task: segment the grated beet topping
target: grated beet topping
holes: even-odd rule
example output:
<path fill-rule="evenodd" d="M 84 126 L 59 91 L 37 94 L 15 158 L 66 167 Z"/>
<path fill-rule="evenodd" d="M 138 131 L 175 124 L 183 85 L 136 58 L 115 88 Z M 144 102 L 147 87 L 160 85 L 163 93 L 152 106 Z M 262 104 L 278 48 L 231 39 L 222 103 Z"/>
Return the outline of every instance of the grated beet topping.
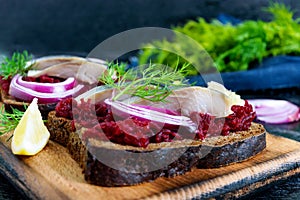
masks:
<path fill-rule="evenodd" d="M 244 106 L 234 105 L 230 109 L 234 112 L 228 116 L 224 118 L 216 118 L 208 114 L 198 113 L 192 113 L 192 117 L 191 115 L 192 120 L 198 122 L 198 129 L 196 132 L 196 139 L 198 139 L 202 140 L 207 137 L 210 136 L 216 136 L 222 134 L 220 135 L 226 136 L 231 132 L 243 131 L 248 130 L 251 125 L 251 122 L 255 119 L 256 115 L 256 114 L 253 110 L 252 106 L 249 104 L 247 100 L 245 100 L 245 102 Z"/>
<path fill-rule="evenodd" d="M 256 116 L 250 104 L 246 100 L 244 106 L 233 105 L 231 109 L 234 112 L 225 118 L 217 118 L 208 114 L 198 113 L 192 113 L 190 117 L 195 122 L 198 124 L 198 129 L 193 133 L 189 132 L 188 129 L 184 128 L 178 131 L 179 127 L 170 129 L 168 125 L 161 126 L 161 124 L 132 116 L 114 119 L 111 109 L 111 107 L 103 102 L 93 104 L 89 101 L 83 101 L 79 104 L 73 104 L 73 111 L 72 108 L 72 99 L 68 98 L 63 100 L 57 104 L 56 111 L 56 117 L 64 117 L 71 120 L 74 119 L 79 126 L 87 128 L 87 130 L 83 135 L 84 140 L 91 137 L 101 140 L 108 140 L 123 145 L 129 145 L 139 147 L 146 147 L 151 143 L 171 142 L 175 140 L 189 139 L 202 140 L 208 137 L 219 135 L 225 136 L 232 132 L 248 130 Z"/>
<path fill-rule="evenodd" d="M 65 79 L 60 78 L 56 77 L 46 76 L 48 75 L 43 75 L 41 76 L 36 78 L 34 77 L 28 77 L 26 76 L 22 78 L 24 81 L 31 82 L 48 83 L 56 83 L 63 82 Z M 2 90 L 3 91 L 7 94 L 8 94 L 11 81 L 11 77 L 10 77 L 7 79 L 3 79 L 3 76 L 0 76 L 0 83 Z"/>
<path fill-rule="evenodd" d="M 26 76 L 21 79 L 28 82 L 31 82 L 46 83 L 56 83 L 63 82 L 65 79 L 60 78 L 56 77 L 54 77 L 46 75 L 42 75 L 38 77 L 32 77 Z"/>
<path fill-rule="evenodd" d="M 66 118 L 72 120 L 73 118 L 72 106 L 73 100 L 72 98 L 68 98 L 64 99 L 61 99 L 63 100 L 59 101 L 55 108 L 56 114 L 57 117 L 61 117 Z M 74 103 L 76 102 L 75 100 Z"/>

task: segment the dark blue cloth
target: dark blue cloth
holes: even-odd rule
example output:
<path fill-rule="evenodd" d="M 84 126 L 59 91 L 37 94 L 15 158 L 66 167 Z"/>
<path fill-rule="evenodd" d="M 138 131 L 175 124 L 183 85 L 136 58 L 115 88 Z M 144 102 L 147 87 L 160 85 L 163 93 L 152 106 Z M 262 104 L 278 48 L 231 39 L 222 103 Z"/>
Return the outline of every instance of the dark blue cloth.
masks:
<path fill-rule="evenodd" d="M 239 19 L 227 14 L 222 13 L 220 14 L 219 14 L 217 18 L 221 23 L 226 24 L 231 23 L 229 24 L 236 25 L 242 22 L 243 21 Z"/>
<path fill-rule="evenodd" d="M 248 90 L 252 90 L 279 89 L 296 87 L 300 88 L 300 57 L 296 56 L 275 56 L 277 57 L 268 58 L 264 60 L 261 64 L 254 68 L 246 71 L 242 71 L 221 73 L 221 76 L 225 87 L 234 91 Z M 206 85 L 202 77 L 200 76 L 194 76 L 188 77 L 191 83 L 196 83 L 196 85 L 200 85 L 204 86 Z M 204 75 L 206 80 L 214 76 L 211 74 L 207 74 L 209 75 Z"/>

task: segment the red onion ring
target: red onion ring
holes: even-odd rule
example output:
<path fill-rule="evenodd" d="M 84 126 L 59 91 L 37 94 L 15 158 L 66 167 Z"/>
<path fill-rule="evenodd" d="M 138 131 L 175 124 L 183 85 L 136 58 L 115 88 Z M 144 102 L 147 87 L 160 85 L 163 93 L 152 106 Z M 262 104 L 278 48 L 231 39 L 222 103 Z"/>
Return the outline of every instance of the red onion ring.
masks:
<path fill-rule="evenodd" d="M 263 121 L 267 123 L 274 124 L 278 124 L 289 123 L 300 120 L 300 110 L 298 106 L 290 102 L 283 100 L 261 99 L 256 99 L 254 100 L 248 100 L 248 101 L 254 108 L 256 112 L 258 120 Z"/>
<path fill-rule="evenodd" d="M 35 91 L 45 93 L 51 93 L 64 92 L 73 88 L 74 87 L 76 82 L 74 77 L 67 78 L 65 81 L 57 83 L 42 83 L 34 82 L 24 81 L 22 76 L 18 75 L 16 75 L 17 83 L 22 86 Z"/>
<path fill-rule="evenodd" d="M 18 83 L 18 80 L 20 76 L 14 76 L 11 81 L 9 92 L 10 95 L 16 98 L 27 102 L 31 102 L 37 96 L 39 104 L 40 103 L 55 103 L 59 101 L 64 98 L 69 97 L 73 95 L 79 91 L 85 86 L 81 85 L 78 85 L 71 89 L 63 91 L 54 91 L 53 93 L 49 93 L 37 91 L 34 90 L 23 86 Z M 46 84 L 44 83 L 39 83 L 42 84 Z"/>

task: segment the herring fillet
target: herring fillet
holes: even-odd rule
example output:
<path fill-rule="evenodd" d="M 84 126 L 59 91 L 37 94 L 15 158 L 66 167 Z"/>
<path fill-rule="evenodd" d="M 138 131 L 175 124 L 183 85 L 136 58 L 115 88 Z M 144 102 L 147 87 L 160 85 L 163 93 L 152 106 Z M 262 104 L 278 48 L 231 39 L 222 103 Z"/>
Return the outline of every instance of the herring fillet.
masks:
<path fill-rule="evenodd" d="M 29 62 L 27 66 L 32 65 L 33 69 L 43 70 L 51 66 L 63 63 L 74 61 L 84 61 L 85 59 L 80 57 L 70 56 L 45 56 L 47 57 L 42 57 Z"/>
<path fill-rule="evenodd" d="M 54 76 L 63 78 L 74 77 L 78 80 L 90 84 L 98 83 L 98 79 L 101 75 L 107 68 L 105 64 L 97 62 L 93 62 L 85 60 L 84 58 L 68 57 L 65 58 L 63 57 L 52 58 L 54 59 L 47 58 L 49 59 L 39 59 L 33 64 L 33 68 L 37 70 L 31 72 L 31 77 L 38 77 L 42 75 Z"/>
<path fill-rule="evenodd" d="M 172 102 L 177 102 L 176 104 L 180 107 L 182 115 L 189 116 L 193 112 L 209 113 L 210 114 L 217 117 L 225 117 L 232 113 L 231 108 L 232 105 L 244 105 L 244 100 L 241 99 L 240 96 L 233 93 L 227 90 L 223 91 L 218 89 L 210 88 L 211 87 L 206 88 L 198 86 L 193 86 L 191 87 L 174 90 L 172 94 L 168 98 L 167 96 L 167 101 Z"/>
<path fill-rule="evenodd" d="M 186 87 L 174 90 L 172 92 L 165 100 L 164 102 L 148 102 L 144 100 L 137 101 L 136 103 L 146 104 L 150 104 L 151 106 L 164 108 L 166 109 L 179 111 L 182 115 L 186 116 L 190 116 L 192 112 L 196 112 L 207 113 L 217 117 L 225 117 L 232 113 L 231 108 L 232 105 L 244 105 L 244 100 L 241 99 L 240 96 L 228 90 L 222 85 L 218 83 L 214 82 L 209 82 L 207 88 L 205 87 L 196 86 Z"/>

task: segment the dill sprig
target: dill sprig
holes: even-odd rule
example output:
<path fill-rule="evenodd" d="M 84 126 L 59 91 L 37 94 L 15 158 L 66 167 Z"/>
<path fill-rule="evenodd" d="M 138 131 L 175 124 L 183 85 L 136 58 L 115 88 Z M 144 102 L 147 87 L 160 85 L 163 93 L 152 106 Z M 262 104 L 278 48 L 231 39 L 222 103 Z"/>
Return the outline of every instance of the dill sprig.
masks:
<path fill-rule="evenodd" d="M 16 128 L 24 113 L 24 112 L 19 110 L 15 108 L 10 108 L 12 109 L 11 113 L 6 112 L 3 104 L 0 109 L 0 135 L 2 135 L 9 132 L 14 130 Z M 25 110 L 27 106 L 24 105 Z"/>
<path fill-rule="evenodd" d="M 3 79 L 7 79 L 10 77 L 12 77 L 17 74 L 25 75 L 29 68 L 26 68 L 26 63 L 33 58 L 32 57 L 32 56 L 27 53 L 29 52 L 25 51 L 21 52 L 23 53 L 18 52 L 14 52 L 11 58 L 7 57 L 5 57 L 3 61 L 0 64 L 0 75 L 1 75 Z"/>
<path fill-rule="evenodd" d="M 114 88 L 118 91 L 112 100 L 118 100 L 122 96 L 126 94 L 139 97 L 145 99 L 156 102 L 163 101 L 171 93 L 172 89 L 185 86 L 187 85 L 187 81 L 185 78 L 186 71 L 189 65 L 185 64 L 179 68 L 178 65 L 174 68 L 169 67 L 164 65 L 149 63 L 151 64 L 136 68 L 132 68 L 122 73 L 117 72 L 124 67 L 124 64 L 113 64 L 108 68 L 108 72 L 102 76 L 100 80 L 105 84 L 110 87 Z"/>

